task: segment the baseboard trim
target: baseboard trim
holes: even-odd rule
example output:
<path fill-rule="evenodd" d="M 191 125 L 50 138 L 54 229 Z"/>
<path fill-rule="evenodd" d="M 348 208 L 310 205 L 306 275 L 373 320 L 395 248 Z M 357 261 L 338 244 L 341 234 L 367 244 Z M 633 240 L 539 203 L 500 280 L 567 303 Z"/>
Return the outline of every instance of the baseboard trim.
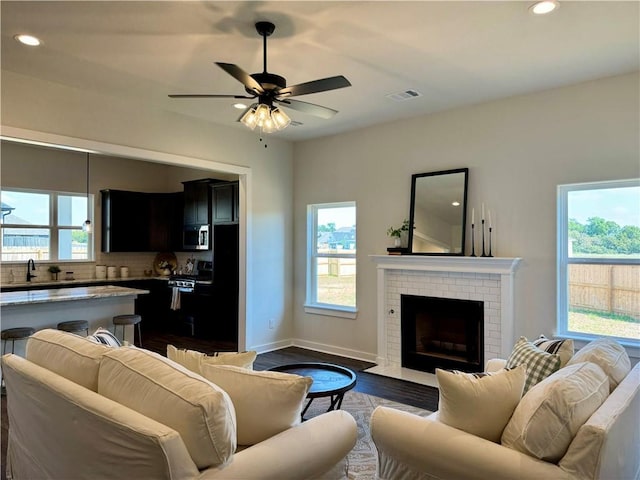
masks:
<path fill-rule="evenodd" d="M 298 339 L 292 339 L 292 345 L 298 347 L 316 351 L 349 358 L 374 363 L 376 363 L 376 355 L 365 352 L 325 344 Z"/>
<path fill-rule="evenodd" d="M 253 350 L 259 353 L 265 353 L 281 349 L 292 346 L 334 355 L 373 363 L 377 363 L 377 358 L 376 354 L 372 354 L 356 350 L 348 349 L 331 345 L 308 341 L 300 339 L 287 339 L 249 347 L 248 350 Z"/>

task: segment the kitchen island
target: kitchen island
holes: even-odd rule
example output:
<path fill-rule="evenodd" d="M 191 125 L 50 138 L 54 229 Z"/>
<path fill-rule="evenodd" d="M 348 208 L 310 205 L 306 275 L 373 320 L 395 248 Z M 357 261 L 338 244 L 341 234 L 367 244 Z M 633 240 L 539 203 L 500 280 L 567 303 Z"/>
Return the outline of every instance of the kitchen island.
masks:
<path fill-rule="evenodd" d="M 38 330 L 45 328 L 56 328 L 58 323 L 65 321 L 78 320 L 87 320 L 89 324 L 89 331 L 92 332 L 101 327 L 113 330 L 112 317 L 117 315 L 134 313 L 136 296 L 150 293 L 146 290 L 110 285 L 89 287 L 63 288 L 6 292 L 0 292 L 0 305 L 2 320 L 2 329 L 21 327 L 32 327 Z M 133 326 L 126 326 L 124 339 L 133 345 Z M 15 354 L 24 355 L 24 342 L 16 342 Z"/>

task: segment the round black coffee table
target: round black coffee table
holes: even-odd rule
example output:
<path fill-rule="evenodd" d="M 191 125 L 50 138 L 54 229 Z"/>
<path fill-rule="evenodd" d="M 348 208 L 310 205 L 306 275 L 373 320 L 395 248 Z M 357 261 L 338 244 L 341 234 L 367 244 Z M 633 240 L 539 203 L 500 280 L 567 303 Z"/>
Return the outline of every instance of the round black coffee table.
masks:
<path fill-rule="evenodd" d="M 307 395 L 309 400 L 302 412 L 303 419 L 306 412 L 314 399 L 322 397 L 331 397 L 330 405 L 327 411 L 336 409 L 340 409 L 343 399 L 344 393 L 354 388 L 356 381 L 356 373 L 349 369 L 335 364 L 311 362 L 302 362 L 304 363 L 288 364 L 274 367 L 268 370 L 307 376 L 312 378 L 313 382 Z"/>

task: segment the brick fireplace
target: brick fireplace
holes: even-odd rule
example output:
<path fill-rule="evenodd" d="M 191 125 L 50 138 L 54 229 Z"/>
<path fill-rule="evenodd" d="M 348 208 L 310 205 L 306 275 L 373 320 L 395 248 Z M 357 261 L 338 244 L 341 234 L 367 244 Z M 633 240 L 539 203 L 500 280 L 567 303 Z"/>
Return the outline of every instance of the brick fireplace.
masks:
<path fill-rule="evenodd" d="M 497 357 L 505 358 L 510 353 L 514 343 L 514 302 L 515 272 L 521 259 L 517 258 L 393 255 L 373 255 L 372 259 L 377 265 L 377 314 L 378 340 L 376 366 L 369 370 L 374 373 L 430 384 L 429 374 L 402 366 L 402 334 L 401 330 L 402 296 L 418 296 L 465 300 L 481 302 L 484 315 L 482 338 L 483 351 L 481 356 L 484 360 Z"/>

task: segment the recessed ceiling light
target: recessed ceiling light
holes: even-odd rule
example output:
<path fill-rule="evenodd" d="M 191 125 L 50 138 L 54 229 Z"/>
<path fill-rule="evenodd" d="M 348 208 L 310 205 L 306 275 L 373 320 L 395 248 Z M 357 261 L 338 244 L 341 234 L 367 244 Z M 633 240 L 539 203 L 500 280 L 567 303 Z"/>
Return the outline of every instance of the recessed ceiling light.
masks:
<path fill-rule="evenodd" d="M 36 37 L 30 35 L 24 34 L 19 34 L 14 36 L 14 39 L 19 42 L 25 45 L 32 46 L 37 46 L 41 45 L 41 41 Z"/>
<path fill-rule="evenodd" d="M 559 2 L 555 0 L 544 0 L 535 3 L 528 8 L 534 14 L 538 15 L 542 15 L 550 13 L 558 8 L 559 8 Z"/>
<path fill-rule="evenodd" d="M 458 206 L 461 204 L 457 201 L 453 201 L 455 202 L 452 202 L 452 205 L 457 207 Z"/>
<path fill-rule="evenodd" d="M 237 103 L 233 104 L 233 107 L 237 109 L 245 109 L 248 107 L 245 104 L 241 103 Z"/>

